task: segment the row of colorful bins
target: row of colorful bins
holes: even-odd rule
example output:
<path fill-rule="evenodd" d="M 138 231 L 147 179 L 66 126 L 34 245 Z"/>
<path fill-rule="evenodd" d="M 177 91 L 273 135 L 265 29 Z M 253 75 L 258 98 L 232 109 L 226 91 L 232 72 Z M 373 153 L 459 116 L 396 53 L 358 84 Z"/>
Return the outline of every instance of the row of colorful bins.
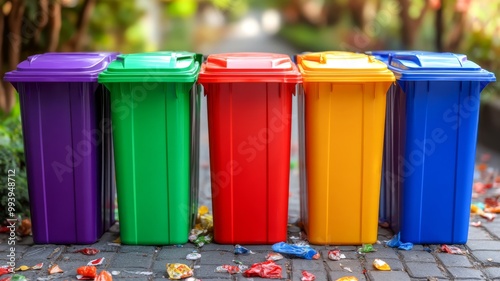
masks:
<path fill-rule="evenodd" d="M 159 52 L 133 55 L 99 54 L 48 54 L 30 57 L 4 78 L 14 84 L 20 95 L 26 151 L 34 237 L 36 243 L 93 243 L 112 222 L 113 156 L 114 151 L 122 243 L 130 244 L 176 244 L 186 242 L 197 204 L 199 117 L 199 91 L 196 82 L 202 85 L 207 98 L 215 242 L 221 243 L 272 243 L 286 240 L 287 225 L 292 94 L 298 93 L 301 167 L 301 215 L 310 242 L 317 244 L 358 244 L 376 242 L 377 234 L 380 186 L 382 181 L 381 218 L 390 222 L 395 231 L 401 231 L 402 241 L 418 243 L 464 243 L 467 239 L 468 216 L 477 129 L 478 97 L 483 87 L 496 78 L 461 55 L 412 52 L 378 53 L 379 61 L 372 56 L 343 52 L 326 52 L 297 55 L 297 65 L 284 55 L 260 53 L 243 53 L 212 55 L 203 63 L 200 55 L 186 52 Z M 441 164 L 444 159 L 450 162 L 449 168 Z M 385 169 L 381 179 L 383 155 Z M 412 171 L 404 170 L 410 162 Z M 463 109 L 470 113 L 464 118 Z M 386 92 L 388 105 L 386 118 Z"/>

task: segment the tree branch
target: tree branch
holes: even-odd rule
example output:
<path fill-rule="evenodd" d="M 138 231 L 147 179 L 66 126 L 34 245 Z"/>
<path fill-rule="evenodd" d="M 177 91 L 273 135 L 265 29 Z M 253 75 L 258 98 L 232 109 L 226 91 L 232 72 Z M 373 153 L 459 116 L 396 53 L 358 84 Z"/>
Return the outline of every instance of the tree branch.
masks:
<path fill-rule="evenodd" d="M 49 9 L 48 30 L 48 37 L 47 52 L 52 52 L 56 51 L 59 43 L 60 32 L 62 24 L 61 13 L 61 6 L 60 1 L 55 1 L 49 5 Z"/>
<path fill-rule="evenodd" d="M 81 50 L 83 44 L 83 40 L 85 36 L 92 13 L 95 6 L 96 0 L 85 0 L 85 1 L 80 11 L 76 27 L 77 30 L 72 38 L 68 42 L 65 47 L 71 51 L 77 51 Z"/>
<path fill-rule="evenodd" d="M 38 3 L 38 16 L 35 20 L 35 24 L 36 28 L 34 35 L 34 43 L 37 45 L 41 44 L 40 43 L 40 39 L 42 30 L 43 30 L 48 23 L 49 15 L 49 0 L 39 0 Z"/>

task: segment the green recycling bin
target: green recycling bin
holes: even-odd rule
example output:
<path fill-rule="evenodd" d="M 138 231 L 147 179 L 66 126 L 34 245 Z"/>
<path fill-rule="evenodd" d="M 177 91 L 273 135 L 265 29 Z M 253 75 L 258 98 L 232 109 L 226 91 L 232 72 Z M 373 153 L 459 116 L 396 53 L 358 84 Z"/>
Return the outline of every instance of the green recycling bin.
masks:
<path fill-rule="evenodd" d="M 197 206 L 198 189 L 199 105 L 199 94 L 195 85 L 201 65 L 202 55 L 186 52 L 155 52 L 120 55 L 99 77 L 98 81 L 106 86 L 111 94 L 111 107 L 116 167 L 116 179 L 121 242 L 125 244 L 154 245 L 183 244 L 187 242 Z"/>

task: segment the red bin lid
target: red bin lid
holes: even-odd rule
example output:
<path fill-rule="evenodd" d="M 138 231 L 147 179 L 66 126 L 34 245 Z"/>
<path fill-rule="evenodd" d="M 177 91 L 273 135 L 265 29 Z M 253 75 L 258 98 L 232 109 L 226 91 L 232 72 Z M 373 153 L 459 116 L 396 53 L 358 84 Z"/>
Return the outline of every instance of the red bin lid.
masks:
<path fill-rule="evenodd" d="M 271 53 L 226 53 L 224 54 L 217 54 L 209 55 L 207 59 L 203 64 L 200 72 L 198 82 L 202 84 L 205 83 L 222 83 L 245 82 L 269 82 L 292 83 L 301 83 L 302 79 L 301 75 L 296 66 L 288 55 Z"/>

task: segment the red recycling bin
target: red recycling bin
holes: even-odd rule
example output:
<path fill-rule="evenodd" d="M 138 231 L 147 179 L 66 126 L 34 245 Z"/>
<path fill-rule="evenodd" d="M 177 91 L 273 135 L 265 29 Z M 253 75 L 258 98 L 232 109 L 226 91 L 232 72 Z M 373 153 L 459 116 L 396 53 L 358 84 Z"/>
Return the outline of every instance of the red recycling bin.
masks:
<path fill-rule="evenodd" d="M 204 86 L 204 92 L 207 97 L 212 198 L 214 221 L 214 241 L 223 244 L 269 244 L 287 240 L 288 198 L 290 161 L 291 121 L 291 112 L 292 96 L 295 92 L 296 84 L 301 82 L 301 76 L 296 67 L 287 55 L 264 53 L 231 53 L 225 54 L 210 55 L 202 67 L 198 82 Z"/>

